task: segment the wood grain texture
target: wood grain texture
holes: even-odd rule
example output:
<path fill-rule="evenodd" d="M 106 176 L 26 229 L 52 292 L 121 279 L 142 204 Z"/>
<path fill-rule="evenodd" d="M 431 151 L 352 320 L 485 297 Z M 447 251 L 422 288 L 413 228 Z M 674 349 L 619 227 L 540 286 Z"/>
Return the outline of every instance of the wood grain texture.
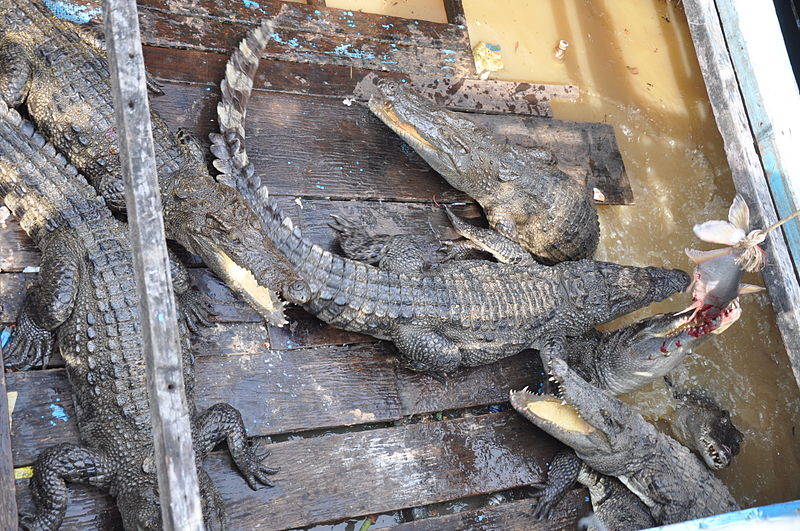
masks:
<path fill-rule="evenodd" d="M 380 72 L 378 76 L 409 83 L 441 105 L 453 110 L 552 117 L 551 100 L 557 98 L 575 99 L 579 94 L 578 88 L 570 85 L 556 85 L 488 80 L 478 80 L 456 77 L 423 76 L 396 72 Z M 313 65 L 262 58 L 254 83 L 254 90 L 366 100 L 378 75 L 373 70 L 337 65 Z M 216 87 L 224 72 L 227 56 L 217 53 L 146 46 L 144 50 L 147 70 L 158 79 Z"/>
<path fill-rule="evenodd" d="M 744 197 L 750 208 L 752 227 L 767 227 L 777 220 L 770 191 L 755 146 L 734 70 L 713 0 L 685 0 L 684 5 L 692 37 L 717 124 L 723 140 L 729 165 L 737 191 Z M 800 287 L 782 232 L 774 231 L 767 236 L 765 248 L 768 254 L 762 274 L 771 300 L 776 319 L 796 380 L 800 386 Z"/>
<path fill-rule="evenodd" d="M 122 175 L 124 180 L 128 225 L 138 297 L 137 304 L 141 322 L 143 347 L 150 407 L 162 522 L 165 530 L 204 530 L 203 519 L 188 405 L 185 391 L 179 328 L 177 323 L 175 298 L 172 289 L 152 131 L 136 4 L 134 0 L 103 0 L 103 8 L 106 42 Z"/>
<path fill-rule="evenodd" d="M 218 326 L 215 332 L 195 342 L 196 364 L 196 405 L 201 410 L 223 400 L 241 411 L 250 435 L 271 435 L 351 425 L 392 422 L 411 415 L 507 402 L 509 389 L 518 389 L 544 380 L 538 356 L 530 350 L 492 365 L 458 370 L 443 383 L 399 367 L 394 347 L 385 342 L 343 346 L 329 346 L 281 351 L 269 349 L 269 336 L 262 326 L 242 323 Z M 12 441 L 15 466 L 29 465 L 41 450 L 55 443 L 76 442 L 78 437 L 70 388 L 64 370 L 59 368 L 7 374 L 8 389 L 18 393 L 13 419 Z"/>
<path fill-rule="evenodd" d="M 294 528 L 443 501 L 542 482 L 547 463 L 560 446 L 513 411 L 447 421 L 415 424 L 355 433 L 347 433 L 272 444 L 268 463 L 281 466 L 281 471 L 273 477 L 276 487 L 250 491 L 235 471 L 226 453 L 216 452 L 206 460 L 206 468 L 219 489 L 226 506 L 230 530 L 275 529 Z M 113 510 L 105 497 L 95 490 L 75 485 L 64 529 L 98 530 L 114 524 Z M 17 498 L 23 511 L 30 506 L 30 494 L 25 483 L 17 482 Z"/>
<path fill-rule="evenodd" d="M 266 57 L 305 63 L 342 65 L 384 71 L 411 71 L 440 76 L 474 77 L 474 67 L 466 28 L 453 25 L 345 10 L 269 0 L 257 2 L 221 2 L 213 0 L 140 0 L 138 4 L 143 43 L 152 46 L 227 53 L 237 45 L 249 28 L 265 17 L 277 17 L 276 32 L 264 53 Z M 100 4 L 94 0 L 78 0 L 72 3 L 94 9 Z"/>
<path fill-rule="evenodd" d="M 574 531 L 576 527 L 576 519 L 591 513 L 591 504 L 587 501 L 588 493 L 587 489 L 576 489 L 567 493 L 564 498 L 558 505 L 551 517 L 544 521 L 536 521 L 532 515 L 537 500 L 526 499 L 454 514 L 423 519 L 383 528 L 387 531 L 549 531 Z"/>
<path fill-rule="evenodd" d="M 14 495 L 14 474 L 12 456 L 11 428 L 8 397 L 7 393 L 5 375 L 0 373 L 0 529 L 11 531 L 16 531 L 18 518 L 16 499 Z M 3 367 L 3 351 L 0 347 L 0 367 Z"/>
<path fill-rule="evenodd" d="M 259 92 L 253 94 L 247 116 L 247 147 L 249 158 L 268 180 L 271 193 L 292 196 L 410 200 L 467 201 L 467 196 L 451 187 L 404 142 L 361 104 L 348 106 L 328 98 Z M 613 128 L 606 124 L 563 122 L 539 118 L 472 114 L 473 118 L 501 140 L 536 142 L 553 151 L 565 170 L 581 178 L 591 174 L 592 180 L 606 195 L 606 203 L 630 202 L 630 190 L 614 137 Z M 214 113 L 218 94 L 209 87 L 167 84 L 164 88 L 166 95 L 153 99 L 153 106 L 172 128 L 187 127 L 203 140 L 215 126 Z"/>

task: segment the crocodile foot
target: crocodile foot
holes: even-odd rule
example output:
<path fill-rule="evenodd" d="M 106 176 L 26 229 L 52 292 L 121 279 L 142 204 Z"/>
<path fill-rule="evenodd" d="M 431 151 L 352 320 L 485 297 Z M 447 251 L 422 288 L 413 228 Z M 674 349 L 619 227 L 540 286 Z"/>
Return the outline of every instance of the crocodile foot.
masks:
<path fill-rule="evenodd" d="M 182 317 L 188 329 L 194 334 L 198 334 L 201 329 L 214 326 L 211 318 L 217 315 L 213 307 L 213 302 L 206 294 L 195 288 L 191 288 L 181 295 L 179 299 L 180 316 Z"/>
<path fill-rule="evenodd" d="M 4 359 L 6 367 L 24 370 L 40 365 L 45 368 L 52 354 L 54 338 L 52 332 L 39 327 L 33 321 L 27 312 L 23 311 L 19 316 L 15 331 L 11 337 L 8 347 L 4 349 Z"/>
<path fill-rule="evenodd" d="M 268 475 L 275 474 L 280 471 L 280 468 L 269 467 L 263 464 L 263 460 L 270 455 L 270 451 L 265 449 L 261 449 L 257 443 L 248 442 L 246 446 L 240 451 L 238 456 L 233 457 L 241 473 L 244 477 L 249 487 L 253 490 L 257 490 L 260 484 L 269 487 L 274 487 L 274 483 L 269 480 Z"/>

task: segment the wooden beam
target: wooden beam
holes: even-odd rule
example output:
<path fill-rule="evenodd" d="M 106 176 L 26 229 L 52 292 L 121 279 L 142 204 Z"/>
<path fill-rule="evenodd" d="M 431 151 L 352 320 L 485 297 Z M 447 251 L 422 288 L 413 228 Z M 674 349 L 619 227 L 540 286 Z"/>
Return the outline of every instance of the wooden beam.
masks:
<path fill-rule="evenodd" d="M 515 412 L 499 413 L 435 422 L 422 422 L 394 427 L 308 438 L 269 444 L 269 464 L 281 467 L 281 471 L 272 477 L 275 488 L 248 489 L 226 451 L 214 452 L 206 461 L 206 469 L 225 502 L 229 531 L 294 529 L 356 517 L 490 493 L 542 482 L 545 478 L 546 464 L 562 446 Z M 89 531 L 117 528 L 108 516 L 106 497 L 95 488 L 70 485 L 71 501 L 63 528 Z M 31 495 L 27 485 L 18 483 L 17 498 L 22 510 L 29 509 Z"/>
<path fill-rule="evenodd" d="M 444 0 L 444 6 L 448 23 L 459 26 L 464 27 L 466 26 L 466 18 L 462 2 L 462 0 Z"/>
<path fill-rule="evenodd" d="M 12 531 L 16 530 L 18 526 L 18 520 L 16 499 L 14 493 L 15 486 L 14 471 L 12 459 L 11 430 L 11 424 L 5 375 L 4 371 L 0 375 L 0 529 Z M 0 346 L 0 369 L 4 368 L 2 346 Z"/>
<path fill-rule="evenodd" d="M 697 55 L 705 81 L 710 101 L 725 147 L 727 157 L 736 189 L 746 200 L 750 208 L 752 226 L 765 228 L 777 220 L 772 196 L 755 145 L 732 62 L 713 0 L 684 0 L 683 4 Z M 800 386 L 800 286 L 782 232 L 774 231 L 768 236 L 766 247 L 768 253 L 765 267 L 762 272 L 772 303 L 776 318 L 796 380 Z"/>
<path fill-rule="evenodd" d="M 162 215 L 143 59 L 136 4 L 134 0 L 102 0 L 119 147 L 138 295 L 138 309 L 142 324 L 143 340 L 163 526 L 167 530 L 203 530 L 203 524 L 194 451 L 183 377 L 181 348 Z"/>
<path fill-rule="evenodd" d="M 800 133 L 796 132 L 800 119 L 800 94 L 788 56 L 773 4 L 743 0 L 717 0 L 716 4 L 753 134 L 755 138 L 772 197 L 779 217 L 786 217 L 800 208 Z M 793 221 L 782 227 L 797 272 L 800 263 L 800 221 Z"/>
<path fill-rule="evenodd" d="M 545 520 L 538 521 L 534 520 L 532 514 L 536 504 L 535 499 L 525 499 L 442 516 L 426 518 L 384 528 L 383 531 L 434 531 L 467 529 L 477 531 L 501 530 L 506 531 L 575 531 L 577 519 L 590 513 L 592 509 L 588 499 L 588 491 L 582 488 L 571 490 L 557 506 L 553 514 Z"/>

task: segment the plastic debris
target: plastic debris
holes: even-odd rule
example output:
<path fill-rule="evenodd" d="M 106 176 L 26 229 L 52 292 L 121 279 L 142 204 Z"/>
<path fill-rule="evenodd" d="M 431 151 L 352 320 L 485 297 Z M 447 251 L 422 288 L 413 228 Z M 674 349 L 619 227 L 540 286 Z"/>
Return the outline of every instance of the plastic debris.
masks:
<path fill-rule="evenodd" d="M 352 105 L 355 100 L 351 98 L 346 98 L 341 102 L 345 105 L 348 106 L 348 107 Z"/>
<path fill-rule="evenodd" d="M 557 44 L 554 51 L 554 57 L 556 61 L 560 62 L 564 62 L 566 56 L 566 52 L 569 46 L 569 42 L 562 39 Z"/>
<path fill-rule="evenodd" d="M 486 43 L 481 40 L 473 49 L 473 58 L 476 70 L 481 80 L 485 80 L 494 72 L 502 70 L 504 66 L 500 52 L 500 46 Z"/>

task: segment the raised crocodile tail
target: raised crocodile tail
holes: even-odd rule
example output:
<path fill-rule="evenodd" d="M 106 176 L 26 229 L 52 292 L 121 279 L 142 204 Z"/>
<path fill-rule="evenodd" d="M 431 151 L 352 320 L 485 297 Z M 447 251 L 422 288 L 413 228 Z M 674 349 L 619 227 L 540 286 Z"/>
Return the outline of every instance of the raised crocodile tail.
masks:
<path fill-rule="evenodd" d="M 51 232 L 60 227 L 72 227 L 90 221 L 112 216 L 103 200 L 73 166 L 37 131 L 32 123 L 22 118 L 18 112 L 0 101 L 0 194 L 11 211 L 20 218 L 21 226 L 38 244 L 47 232 Z"/>
<path fill-rule="evenodd" d="M 217 179 L 225 184 L 238 189 L 252 204 L 254 199 L 245 194 L 245 188 L 249 188 L 252 193 L 259 187 L 250 188 L 247 183 L 255 177 L 244 147 L 245 137 L 244 125 L 248 104 L 252 91 L 254 78 L 259 65 L 259 60 L 273 32 L 274 20 L 264 20 L 260 25 L 249 32 L 231 56 L 226 66 L 225 78 L 221 81 L 221 99 L 217 106 L 220 134 L 210 134 L 212 152 L 217 158 L 213 164 L 220 173 Z"/>

